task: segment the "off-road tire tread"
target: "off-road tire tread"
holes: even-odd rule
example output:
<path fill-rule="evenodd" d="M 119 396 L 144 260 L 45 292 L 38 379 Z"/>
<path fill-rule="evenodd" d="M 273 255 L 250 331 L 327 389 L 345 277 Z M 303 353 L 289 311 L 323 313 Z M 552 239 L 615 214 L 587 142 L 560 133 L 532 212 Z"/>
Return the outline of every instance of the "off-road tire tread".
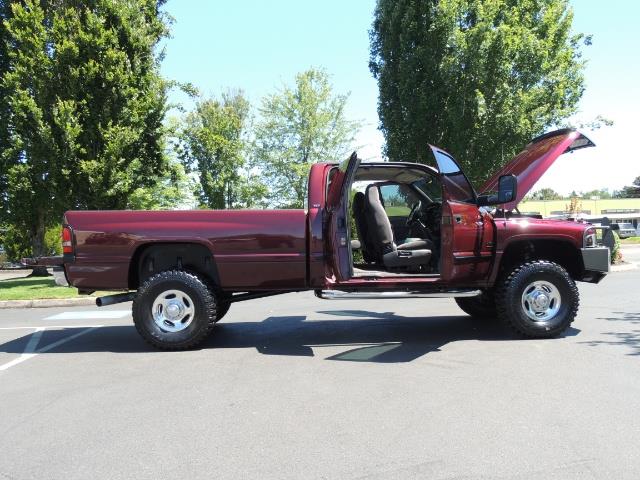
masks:
<path fill-rule="evenodd" d="M 216 318 L 216 298 L 210 284 L 206 279 L 195 273 L 183 270 L 167 270 L 162 272 L 158 273 L 147 279 L 139 289 L 137 294 L 133 301 L 132 310 L 136 329 L 145 341 L 157 349 L 169 351 L 187 350 L 193 348 L 205 340 L 215 324 Z M 160 281 L 181 281 L 199 293 L 201 300 L 205 307 L 205 314 L 209 320 L 208 325 L 198 331 L 196 335 L 182 342 L 171 344 L 161 343 L 151 335 L 135 320 L 136 316 L 135 310 L 149 306 L 140 304 L 144 301 L 144 293 Z"/>
<path fill-rule="evenodd" d="M 553 262 L 545 260 L 535 260 L 521 264 L 515 268 L 498 283 L 495 294 L 498 317 L 501 321 L 519 335 L 526 338 L 551 338 L 557 336 L 568 328 L 574 320 L 578 312 L 579 306 L 579 291 L 574 281 L 563 267 Z M 518 280 L 521 276 L 525 277 L 539 272 L 541 268 L 555 273 L 563 277 L 569 287 L 571 297 L 573 297 L 573 303 L 571 309 L 566 313 L 563 321 L 557 326 L 551 330 L 535 332 L 528 331 L 516 323 L 513 316 L 515 314 L 513 302 L 509 300 L 512 290 L 522 283 Z M 521 309 L 519 300 L 515 308 Z M 563 303 L 571 299 L 562 298 Z"/>

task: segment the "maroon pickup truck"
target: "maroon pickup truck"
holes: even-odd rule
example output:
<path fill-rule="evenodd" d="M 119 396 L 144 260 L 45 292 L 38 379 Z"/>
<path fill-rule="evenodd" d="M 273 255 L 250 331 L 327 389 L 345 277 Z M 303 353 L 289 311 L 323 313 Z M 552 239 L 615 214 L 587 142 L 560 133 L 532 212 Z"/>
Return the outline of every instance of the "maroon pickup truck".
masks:
<path fill-rule="evenodd" d="M 578 311 L 579 297 L 575 281 L 598 282 L 609 272 L 609 250 L 598 245 L 595 227 L 578 222 L 543 220 L 540 216 L 520 214 L 516 206 L 546 170 L 562 154 L 594 144 L 582 134 L 573 130 L 560 130 L 538 137 L 481 188 L 479 196 L 453 158 L 443 150 L 431 146 L 434 168 L 423 164 L 382 162 L 361 163 L 355 153 L 343 164 L 319 163 L 312 166 L 308 186 L 308 204 L 305 210 L 171 211 L 68 211 L 63 218 L 63 256 L 39 262 L 62 266 L 67 282 L 83 293 L 109 289 L 129 292 L 96 299 L 98 306 L 133 300 L 133 319 L 138 332 L 153 346 L 171 350 L 191 348 L 202 341 L 235 302 L 295 291 L 314 290 L 318 297 L 328 299 L 452 297 L 465 312 L 475 317 L 499 318 L 525 337 L 544 338 L 558 335 L 570 325 Z"/>

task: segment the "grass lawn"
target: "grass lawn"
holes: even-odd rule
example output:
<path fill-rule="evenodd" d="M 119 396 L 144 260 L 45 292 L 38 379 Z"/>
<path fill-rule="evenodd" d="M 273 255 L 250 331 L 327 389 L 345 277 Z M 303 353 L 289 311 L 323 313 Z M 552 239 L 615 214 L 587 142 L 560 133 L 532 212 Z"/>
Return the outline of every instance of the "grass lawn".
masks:
<path fill-rule="evenodd" d="M 22 278 L 0 281 L 0 301 L 5 300 L 18 300 L 49 299 L 78 298 L 77 288 L 62 287 L 55 285 L 53 277 L 35 277 L 33 278 Z M 107 294 L 107 292 L 95 292 L 99 295 Z"/>
<path fill-rule="evenodd" d="M 397 217 L 399 216 L 406 217 L 410 214 L 410 209 L 406 207 L 402 206 L 388 206 L 384 208 L 386 212 L 389 217 Z"/>
<path fill-rule="evenodd" d="M 628 238 L 624 239 L 620 239 L 620 243 L 623 244 L 640 244 L 640 236 L 637 236 Z"/>

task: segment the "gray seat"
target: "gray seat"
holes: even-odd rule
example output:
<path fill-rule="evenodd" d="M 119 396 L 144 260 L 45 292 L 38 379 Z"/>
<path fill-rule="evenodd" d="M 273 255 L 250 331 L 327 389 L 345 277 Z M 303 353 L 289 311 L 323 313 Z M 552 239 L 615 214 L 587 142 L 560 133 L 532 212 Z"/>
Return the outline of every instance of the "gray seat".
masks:
<path fill-rule="evenodd" d="M 365 195 L 365 214 L 367 233 L 367 240 L 370 245 L 370 253 L 375 262 L 380 263 L 389 268 L 410 267 L 416 267 L 429 264 L 432 252 L 429 241 L 413 239 L 407 243 L 396 245 L 391 224 L 385 210 L 378 186 L 374 184 L 368 186 Z"/>

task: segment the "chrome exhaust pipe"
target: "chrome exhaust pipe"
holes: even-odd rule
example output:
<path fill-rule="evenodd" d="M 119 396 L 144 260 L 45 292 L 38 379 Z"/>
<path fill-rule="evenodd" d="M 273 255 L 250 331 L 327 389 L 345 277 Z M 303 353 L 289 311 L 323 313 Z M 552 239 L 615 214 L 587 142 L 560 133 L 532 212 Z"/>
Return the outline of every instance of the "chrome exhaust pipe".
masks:
<path fill-rule="evenodd" d="M 105 306 L 131 301 L 135 298 L 137 292 L 128 292 L 130 293 L 125 293 L 105 296 L 96 298 L 96 305 L 99 307 Z"/>

